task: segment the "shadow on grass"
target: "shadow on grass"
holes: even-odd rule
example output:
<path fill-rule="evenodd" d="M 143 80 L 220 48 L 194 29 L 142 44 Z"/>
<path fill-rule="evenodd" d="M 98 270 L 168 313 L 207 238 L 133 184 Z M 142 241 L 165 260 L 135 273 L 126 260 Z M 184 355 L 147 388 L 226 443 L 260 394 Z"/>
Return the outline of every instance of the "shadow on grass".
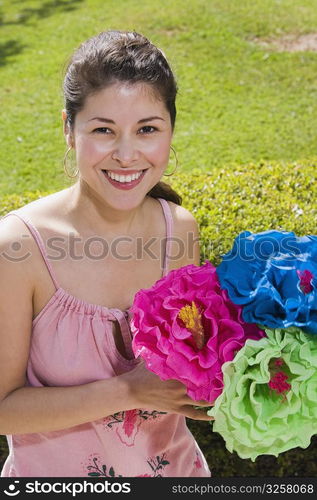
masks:
<path fill-rule="evenodd" d="M 0 435 L 0 472 L 8 455 L 8 449 L 6 437 L 4 435 Z"/>
<path fill-rule="evenodd" d="M 8 41 L 1 43 L 0 41 L 0 67 L 1 67 L 8 63 L 11 57 L 20 53 L 24 50 L 26 46 L 15 40 L 8 40 Z"/>
<path fill-rule="evenodd" d="M 310 444 L 308 448 L 304 449 L 297 447 L 282 453 L 277 457 L 270 455 L 261 455 L 253 462 L 249 459 L 241 459 L 235 452 L 231 453 L 226 449 L 224 441 L 218 433 L 213 433 L 210 422 L 196 421 L 187 418 L 187 424 L 189 428 L 194 435 L 204 455 L 214 477 L 316 477 L 317 473 L 317 435 L 313 436 Z"/>
<path fill-rule="evenodd" d="M 61 12 L 70 12 L 75 10 L 84 0 L 48 0 L 48 1 L 41 3 L 41 5 L 37 7 L 28 7 L 22 8 L 20 12 L 16 16 L 16 20 L 12 21 L 5 21 L 3 14 L 0 13 L 0 26 L 11 25 L 27 24 L 31 20 L 40 20 L 48 17 L 56 13 Z M 20 0 L 13 3 L 23 4 L 23 1 Z"/>
<path fill-rule="evenodd" d="M 6 20 L 3 12 L 0 12 L 0 29 L 5 26 L 16 25 L 36 24 L 36 22 L 60 12 L 70 12 L 75 10 L 85 0 L 48 0 L 35 7 L 27 7 L 23 8 L 23 3 L 29 3 L 20 0 L 12 2 L 13 3 L 18 4 L 21 9 L 16 15 L 14 20 Z M 0 68 L 10 62 L 10 58 L 15 55 L 20 54 L 27 46 L 16 40 L 12 39 L 4 42 L 0 42 Z"/>

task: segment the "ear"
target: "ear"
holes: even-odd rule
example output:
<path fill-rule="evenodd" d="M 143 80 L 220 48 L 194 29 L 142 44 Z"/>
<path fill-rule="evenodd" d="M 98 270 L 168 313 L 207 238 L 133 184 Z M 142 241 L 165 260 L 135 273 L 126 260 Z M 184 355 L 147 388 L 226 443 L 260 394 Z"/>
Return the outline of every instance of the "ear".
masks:
<path fill-rule="evenodd" d="M 66 142 L 68 146 L 69 147 L 73 147 L 74 145 L 73 135 L 67 119 L 67 114 L 65 109 L 62 110 L 63 130 Z"/>

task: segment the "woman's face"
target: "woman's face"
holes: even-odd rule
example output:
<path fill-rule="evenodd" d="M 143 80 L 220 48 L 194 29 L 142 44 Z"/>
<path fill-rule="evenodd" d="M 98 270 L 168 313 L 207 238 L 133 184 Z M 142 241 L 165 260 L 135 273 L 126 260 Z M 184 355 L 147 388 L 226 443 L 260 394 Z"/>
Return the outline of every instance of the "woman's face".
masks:
<path fill-rule="evenodd" d="M 156 96 L 149 85 L 139 83 L 131 85 L 123 83 L 116 83 L 87 98 L 84 107 L 76 116 L 73 130 L 68 132 L 68 143 L 71 139 L 76 152 L 76 159 L 81 178 L 94 193 L 99 198 L 114 208 L 122 210 L 128 210 L 140 205 L 148 191 L 160 180 L 168 162 L 172 137 L 172 129 L 170 115 L 165 106 L 163 101 Z"/>

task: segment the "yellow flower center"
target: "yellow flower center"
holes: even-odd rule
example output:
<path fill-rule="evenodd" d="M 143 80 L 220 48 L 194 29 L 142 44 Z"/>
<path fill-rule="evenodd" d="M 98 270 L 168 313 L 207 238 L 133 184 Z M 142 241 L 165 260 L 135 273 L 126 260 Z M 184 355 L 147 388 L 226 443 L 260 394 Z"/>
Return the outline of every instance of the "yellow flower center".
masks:
<path fill-rule="evenodd" d="M 196 345 L 199 350 L 203 348 L 205 344 L 205 338 L 204 331 L 201 318 L 201 314 L 195 303 L 192 300 L 192 305 L 186 305 L 181 308 L 178 314 L 178 316 L 183 322 L 185 326 L 192 334 Z"/>

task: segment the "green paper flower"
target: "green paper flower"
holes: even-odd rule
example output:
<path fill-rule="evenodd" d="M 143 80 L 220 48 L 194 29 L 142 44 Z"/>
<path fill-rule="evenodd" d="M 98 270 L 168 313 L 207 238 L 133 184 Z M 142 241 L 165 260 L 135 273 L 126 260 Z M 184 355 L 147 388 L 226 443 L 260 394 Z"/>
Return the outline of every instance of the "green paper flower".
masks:
<path fill-rule="evenodd" d="M 213 430 L 222 436 L 229 451 L 236 451 L 241 458 L 249 458 L 253 461 L 260 455 L 265 454 L 277 456 L 281 453 L 296 447 L 307 448 L 313 435 L 317 433 L 317 338 L 296 327 L 285 329 L 265 329 L 267 336 L 257 341 L 247 340 L 244 346 L 237 353 L 233 360 L 223 364 L 224 384 L 223 393 L 216 399 L 214 407 L 209 410 L 208 414 L 214 417 Z"/>

